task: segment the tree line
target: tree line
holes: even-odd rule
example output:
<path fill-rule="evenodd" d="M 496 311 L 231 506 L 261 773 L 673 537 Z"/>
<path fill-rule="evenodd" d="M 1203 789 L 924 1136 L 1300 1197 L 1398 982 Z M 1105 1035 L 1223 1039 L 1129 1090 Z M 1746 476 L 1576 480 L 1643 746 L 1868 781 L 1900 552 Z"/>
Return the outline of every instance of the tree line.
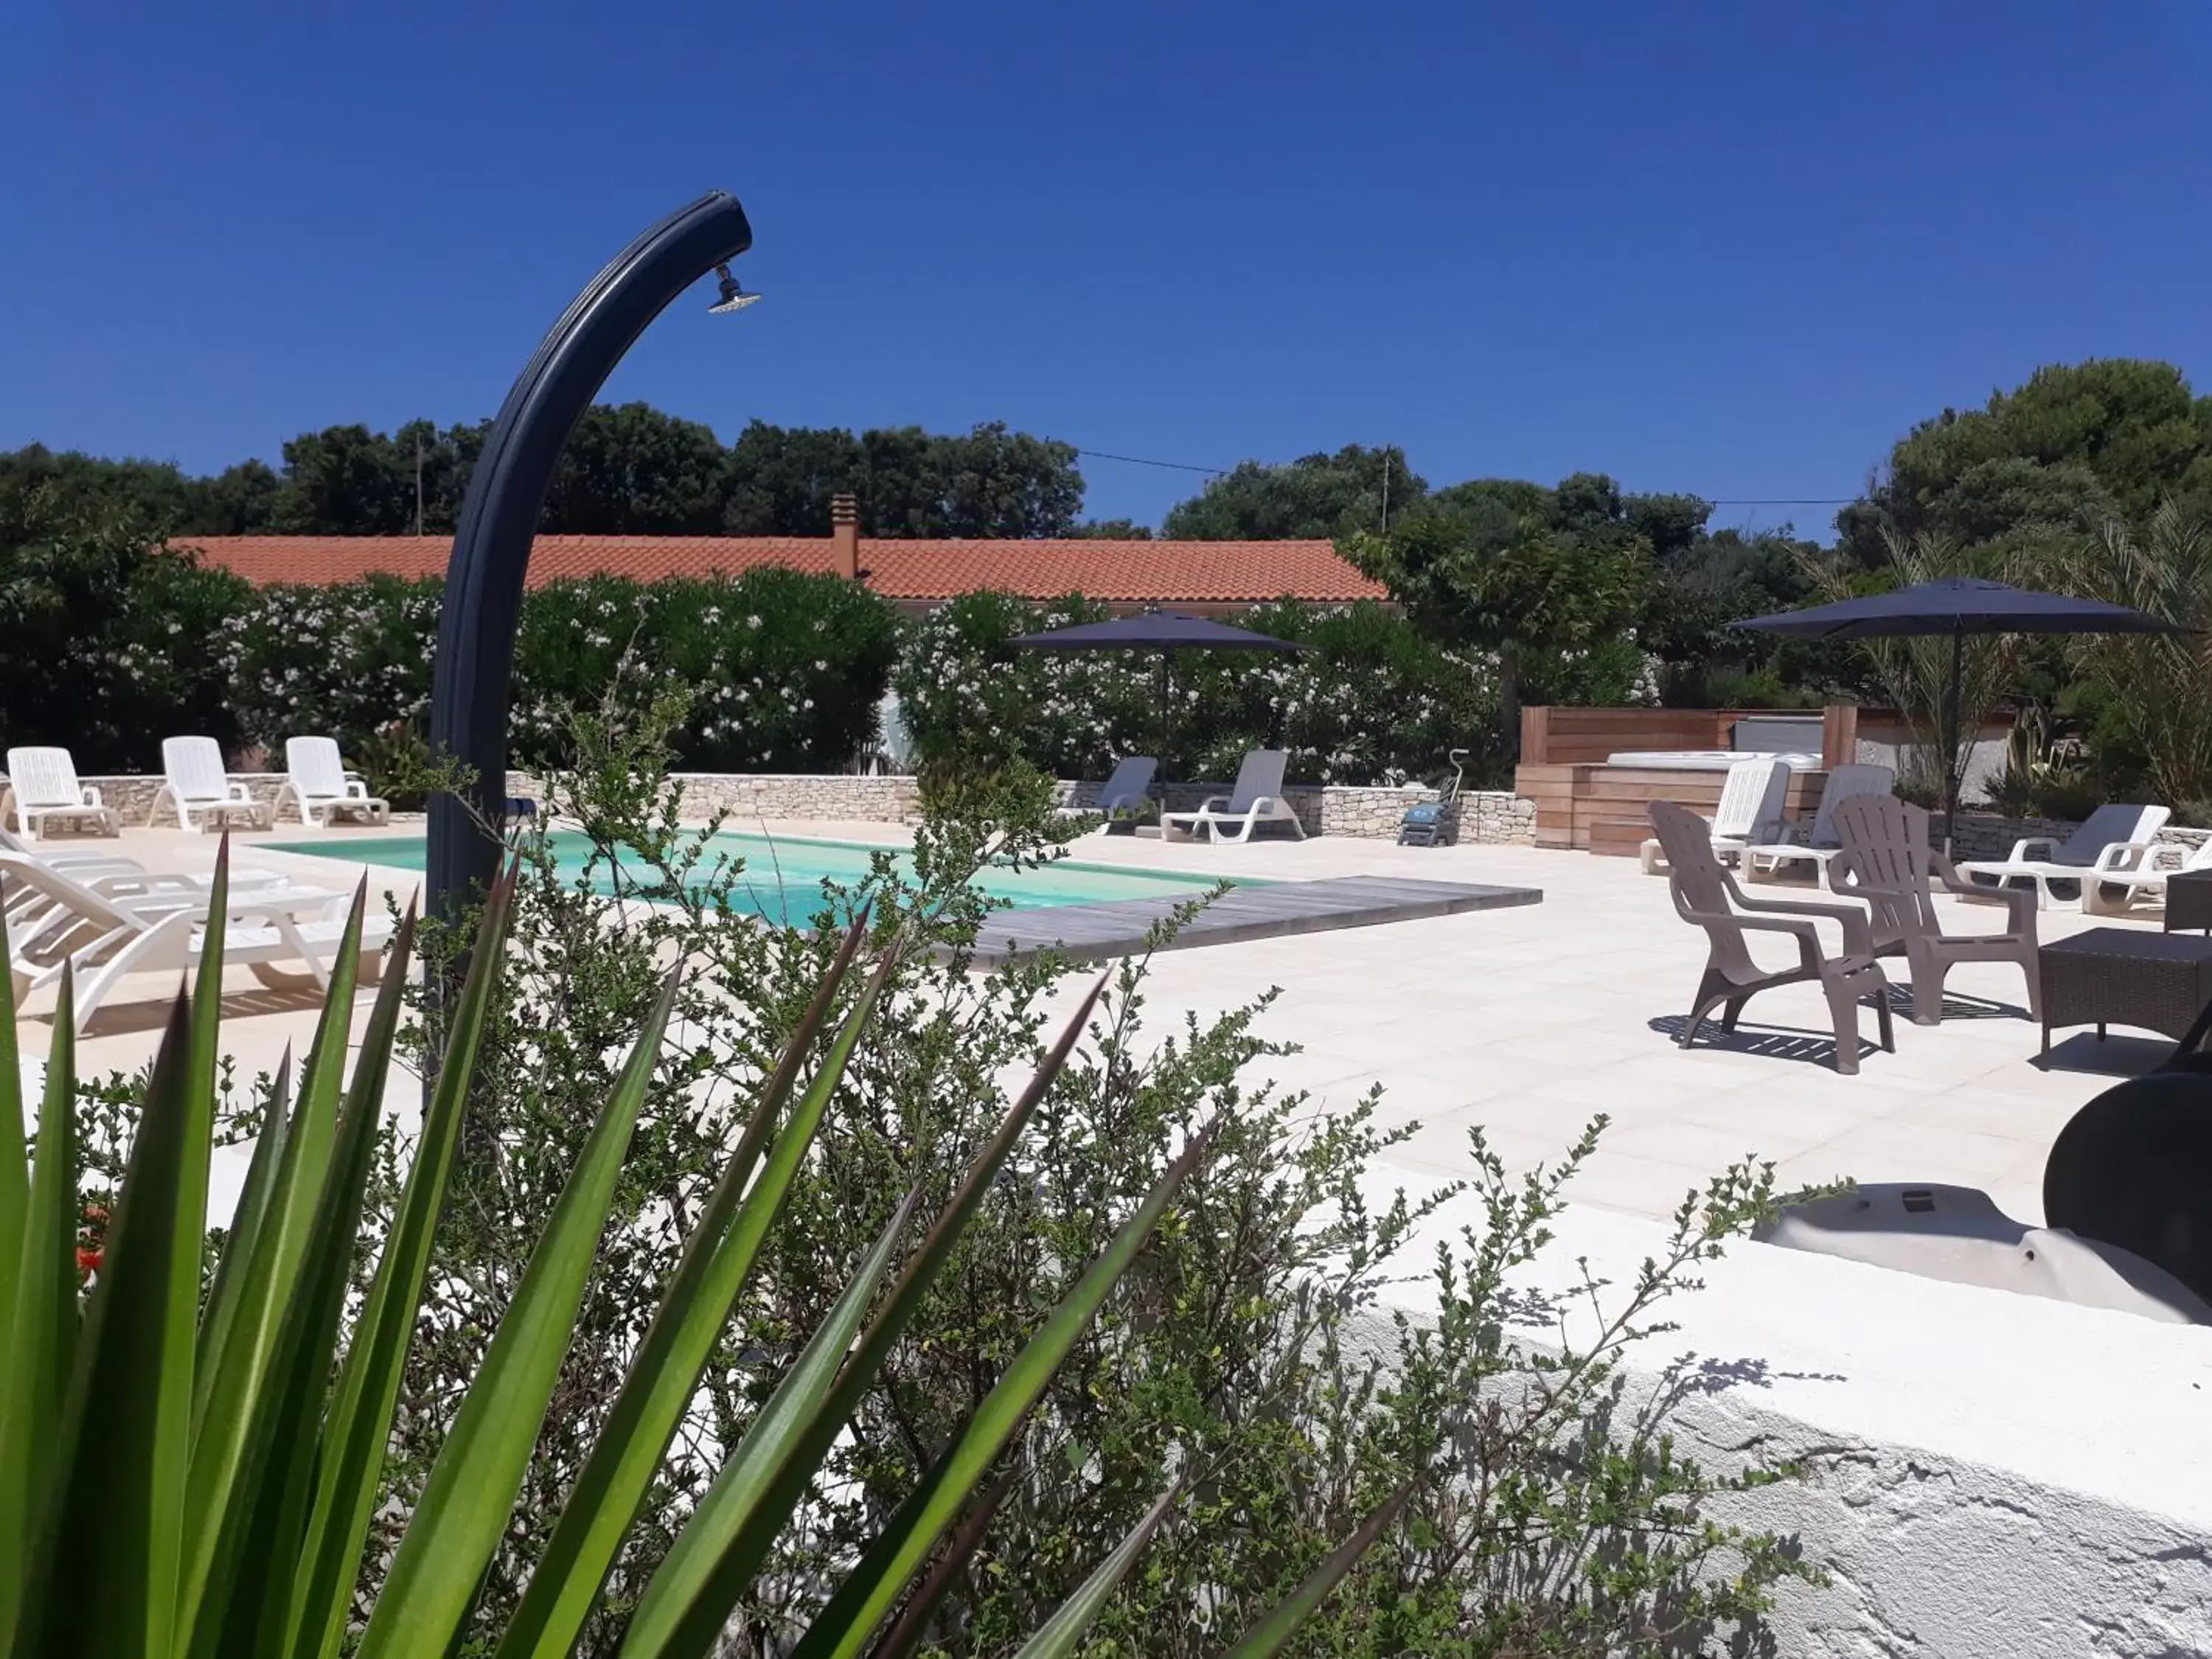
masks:
<path fill-rule="evenodd" d="M 1152 528 L 1129 520 L 1084 520 L 1085 482 L 1074 445 L 988 422 L 960 434 L 912 428 L 785 428 L 755 420 L 726 446 L 708 426 L 635 403 L 590 408 L 563 453 L 541 521 L 548 534 L 826 535 L 834 495 L 855 494 L 867 534 L 903 537 L 1151 537 Z M 2212 503 L 2212 398 L 2195 396 L 2179 368 L 2157 361 L 2114 359 L 2045 368 L 1978 410 L 1947 410 L 1913 426 L 1835 520 L 1838 556 L 1858 567 L 1883 565 L 1882 532 L 1935 535 L 1968 546 L 2031 540 L 2104 510 L 2139 520 L 2168 495 L 2188 506 Z M 356 423 L 302 434 L 283 443 L 280 466 L 250 459 L 204 477 L 161 461 L 104 459 L 33 445 L 0 455 L 0 494 L 48 486 L 72 507 L 121 506 L 153 530 L 173 535 L 451 533 L 489 423 L 416 421 L 386 434 Z M 1707 542 L 1729 570 L 1759 563 L 1797 538 L 1708 532 L 1712 505 L 1688 494 L 1626 494 L 1606 475 L 1580 471 L 1553 486 L 1482 477 L 1433 489 L 1399 448 L 1352 445 L 1279 464 L 1244 461 L 1169 511 L 1159 533 L 1187 539 L 1341 538 L 1437 514 L 1460 518 L 1493 539 L 1506 520 L 1639 536 L 1651 557 L 1675 564 Z"/>
<path fill-rule="evenodd" d="M 987 422 L 965 434 L 932 434 L 916 427 L 867 429 L 782 428 L 756 420 L 727 446 L 706 425 L 637 403 L 589 408 L 562 452 L 539 525 L 543 533 L 826 536 L 833 495 L 849 491 L 860 499 L 864 532 L 886 537 L 1030 538 L 1103 533 L 1078 522 L 1085 489 L 1073 446 Z M 445 425 L 421 419 L 385 434 L 356 423 L 300 434 L 283 444 L 281 467 L 249 459 L 212 476 L 192 476 L 170 462 L 104 459 L 33 445 L 0 455 L 0 495 L 44 487 L 72 510 L 120 509 L 164 535 L 451 535 L 490 422 Z"/>

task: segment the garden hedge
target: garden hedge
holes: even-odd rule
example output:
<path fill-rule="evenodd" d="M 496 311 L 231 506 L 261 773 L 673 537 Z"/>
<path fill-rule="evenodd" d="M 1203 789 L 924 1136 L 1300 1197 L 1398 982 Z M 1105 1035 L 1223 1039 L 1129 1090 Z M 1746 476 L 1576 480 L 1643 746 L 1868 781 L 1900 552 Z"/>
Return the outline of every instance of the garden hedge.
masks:
<path fill-rule="evenodd" d="M 672 681 L 693 698 L 675 749 L 684 769 L 721 773 L 842 770 L 878 742 L 878 707 L 894 678 L 921 760 L 1023 760 L 1061 776 L 1102 776 L 1122 754 L 1160 752 L 1173 775 L 1224 778 L 1252 746 L 1287 747 L 1297 781 L 1364 783 L 1438 772 L 1450 748 L 1469 747 L 1476 778 L 1496 768 L 1494 666 L 1437 649 L 1379 605 L 1318 608 L 1285 600 L 1255 610 L 1248 625 L 1309 646 L 1304 653 L 1182 653 L 1173 665 L 1170 708 L 1163 711 L 1157 658 L 1131 653 L 1031 653 L 1010 647 L 1014 635 L 1108 614 L 1079 596 L 1042 605 L 998 592 L 974 592 L 919 619 L 902 620 L 889 600 L 848 580 L 764 566 L 735 577 L 644 582 L 609 576 L 554 582 L 526 594 L 517 641 L 512 728 L 518 764 L 562 764 L 563 709 L 603 700 L 640 710 Z M 170 554 L 143 556 L 115 641 L 70 653 L 70 695 L 9 699 L 5 741 L 68 744 L 86 771 L 153 769 L 161 736 L 195 731 L 218 737 L 241 769 L 280 765 L 283 740 L 301 732 L 331 734 L 357 767 L 418 745 L 426 725 L 443 583 L 381 574 L 336 585 L 251 586 Z M 36 656 L 29 635 L 8 655 Z"/>
<path fill-rule="evenodd" d="M 1432 775 L 1444 768 L 1449 749 L 1469 749 L 1469 777 L 1488 777 L 1499 768 L 1494 664 L 1444 651 L 1422 639 L 1396 614 L 1371 602 L 1321 608 L 1287 599 L 1255 609 L 1240 625 L 1308 646 L 1304 653 L 1179 652 L 1171 667 L 1164 716 L 1158 656 L 1133 652 L 1039 653 L 1011 645 L 1017 635 L 1104 618 L 1104 609 L 1076 595 L 1041 606 L 1001 592 L 966 594 L 912 624 L 895 685 L 920 757 L 927 762 L 1022 760 L 1060 776 L 1103 776 L 1122 755 L 1159 752 L 1167 773 L 1185 777 L 1229 778 L 1245 750 L 1269 745 L 1291 750 L 1289 776 L 1300 781 L 1372 784 L 1397 775 Z"/>

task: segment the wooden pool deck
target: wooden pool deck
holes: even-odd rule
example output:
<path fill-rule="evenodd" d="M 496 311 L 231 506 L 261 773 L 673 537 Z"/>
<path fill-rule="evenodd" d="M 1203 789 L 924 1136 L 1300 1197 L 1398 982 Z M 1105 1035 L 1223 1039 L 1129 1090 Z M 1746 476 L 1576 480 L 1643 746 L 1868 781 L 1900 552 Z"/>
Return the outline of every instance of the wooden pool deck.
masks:
<path fill-rule="evenodd" d="M 1156 897 L 996 912 L 989 918 L 976 945 L 975 963 L 988 967 L 1042 951 L 1055 949 L 1073 961 L 1087 962 L 1143 953 L 1148 949 L 1182 950 L 1537 903 L 1543 898 L 1540 889 L 1382 877 L 1354 876 L 1236 886 L 1183 925 L 1172 939 L 1153 945 L 1151 931 L 1188 898 Z"/>

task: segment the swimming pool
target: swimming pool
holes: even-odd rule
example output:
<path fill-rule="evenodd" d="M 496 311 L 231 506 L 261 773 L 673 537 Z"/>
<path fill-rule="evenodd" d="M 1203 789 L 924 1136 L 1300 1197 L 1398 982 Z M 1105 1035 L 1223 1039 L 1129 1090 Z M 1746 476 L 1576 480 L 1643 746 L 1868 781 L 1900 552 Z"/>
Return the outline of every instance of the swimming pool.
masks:
<path fill-rule="evenodd" d="M 855 887 L 870 874 L 872 855 L 887 849 L 865 843 L 726 832 L 714 836 L 700 872 L 702 879 L 711 872 L 714 853 L 743 860 L 744 870 L 732 895 L 732 903 L 780 924 L 808 921 L 819 907 L 823 880 Z M 971 885 L 1021 908 L 1098 903 L 1116 900 L 1203 896 L 1216 880 L 1203 875 L 1144 871 L 1066 860 L 1033 870 L 987 869 Z M 348 836 L 339 839 L 274 843 L 269 850 L 422 871 L 426 864 L 426 841 L 422 836 Z M 559 868 L 572 875 L 584 869 L 591 844 L 581 832 L 555 830 L 547 838 Z M 909 855 L 896 851 L 893 861 L 902 874 L 912 874 Z"/>

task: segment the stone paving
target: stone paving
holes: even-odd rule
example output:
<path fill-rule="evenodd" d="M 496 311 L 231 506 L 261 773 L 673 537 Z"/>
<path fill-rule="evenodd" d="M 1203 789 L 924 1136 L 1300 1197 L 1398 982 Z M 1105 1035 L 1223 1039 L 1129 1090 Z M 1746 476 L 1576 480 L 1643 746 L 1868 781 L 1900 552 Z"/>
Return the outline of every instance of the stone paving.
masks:
<path fill-rule="evenodd" d="M 1371 874 L 1541 888 L 1540 905 L 1169 953 L 1152 965 L 1152 1012 L 1163 1027 L 1182 1008 L 1211 1014 L 1277 985 L 1283 994 L 1263 1029 L 1304 1051 L 1267 1064 L 1267 1073 L 1333 1103 L 1349 1103 L 1377 1079 L 1387 1085 L 1385 1117 L 1423 1126 L 1393 1158 L 1413 1186 L 1462 1170 L 1467 1129 L 1478 1123 L 1514 1165 L 1556 1156 L 1594 1112 L 1608 1113 L 1613 1124 L 1575 1191 L 1581 1201 L 1648 1217 L 1667 1214 L 1686 1189 L 1746 1153 L 1774 1159 L 1784 1181 L 1920 1179 L 1984 1187 L 2014 1217 L 2039 1221 L 2041 1164 L 2052 1138 L 2073 1111 L 2126 1071 L 2154 1064 L 2167 1046 L 2148 1036 L 2063 1033 L 2044 1067 L 2016 969 L 1968 963 L 1950 980 L 1955 1016 L 1931 1030 L 1897 1017 L 1898 1053 L 1866 1054 L 1858 1077 L 1837 1074 L 1818 990 L 1792 987 L 1754 1000 L 1736 1039 L 1682 1051 L 1670 1042 L 1703 963 L 1704 937 L 1673 915 L 1664 879 L 1643 876 L 1633 861 L 1504 845 L 1418 849 L 1346 837 L 1216 847 L 1094 834 L 1077 845 L 1085 860 L 1292 878 Z M 243 1070 L 267 1066 L 313 1030 L 313 1004 L 262 993 L 240 973 L 228 1030 Z M 88 1066 L 134 1068 L 149 1056 L 167 984 L 151 975 L 127 983 L 83 1048 Z M 213 861 L 212 836 L 135 830 L 104 844 L 162 868 L 206 869 Z M 235 856 L 322 885 L 350 885 L 362 866 L 274 853 L 242 835 Z M 881 823 L 769 824 L 782 832 L 890 842 L 902 833 Z M 1945 899 L 1954 928 L 1995 927 L 2001 910 Z M 2089 926 L 2075 913 L 2055 909 L 2041 918 L 2046 939 Z M 376 884 L 404 895 L 419 878 L 380 868 Z M 43 1053 L 48 1028 L 34 1018 L 25 1033 L 28 1050 Z M 328 831 L 334 854 L 362 831 Z M 414 1090 L 411 1079 L 394 1079 L 395 1101 Z"/>

